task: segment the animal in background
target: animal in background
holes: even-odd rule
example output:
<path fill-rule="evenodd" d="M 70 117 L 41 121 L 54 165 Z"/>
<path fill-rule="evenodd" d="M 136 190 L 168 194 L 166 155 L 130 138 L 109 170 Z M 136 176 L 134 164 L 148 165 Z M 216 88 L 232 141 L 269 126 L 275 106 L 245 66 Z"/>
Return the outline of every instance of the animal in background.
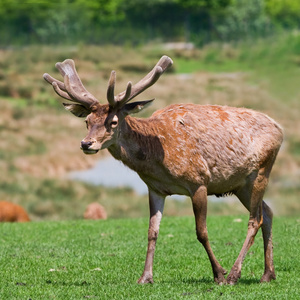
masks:
<path fill-rule="evenodd" d="M 250 247 L 253 243 L 258 230 L 262 229 L 264 246 L 265 266 L 261 281 L 269 281 L 276 278 L 273 261 L 272 222 L 273 215 L 271 209 L 263 200 L 264 193 L 268 183 L 271 170 L 283 139 L 283 131 L 277 123 L 265 114 L 248 109 L 213 105 L 174 104 L 155 112 L 151 117 L 144 119 L 130 116 L 141 111 L 154 100 L 129 102 L 135 97 L 155 83 L 163 72 L 173 63 L 168 56 L 163 56 L 149 74 L 133 86 L 130 81 L 125 91 L 115 95 L 116 72 L 112 70 L 107 89 L 107 103 L 101 103 L 85 89 L 76 71 L 74 61 L 69 59 L 56 65 L 63 78 L 62 82 L 45 73 L 43 78 L 51 84 L 57 94 L 71 102 L 64 104 L 65 108 L 78 117 L 85 118 L 88 134 L 81 142 L 81 148 L 85 154 L 94 154 L 103 149 L 108 149 L 112 156 L 137 172 L 148 187 L 149 195 L 150 217 L 148 236 L 148 246 L 144 270 L 137 283 L 153 283 L 153 265 L 154 253 L 166 196 L 174 194 L 186 195 L 191 198 L 195 218 L 197 238 L 204 247 L 209 257 L 215 282 L 220 283 L 236 284 L 241 275 L 242 264 Z M 236 195 L 249 212 L 248 230 L 244 244 L 227 278 L 225 278 L 226 270 L 222 268 L 214 254 L 209 241 L 206 223 L 207 211 L 207 195 L 225 195 L 229 193 Z"/>
<path fill-rule="evenodd" d="M 96 202 L 93 202 L 88 205 L 84 213 L 84 219 L 98 220 L 99 219 L 107 219 L 107 214 L 105 209 L 103 206 Z"/>
<path fill-rule="evenodd" d="M 26 212 L 22 207 L 16 204 L 10 202 L 4 201 L 0 201 L 0 222 L 29 222 L 30 220 L 27 213 Z"/>

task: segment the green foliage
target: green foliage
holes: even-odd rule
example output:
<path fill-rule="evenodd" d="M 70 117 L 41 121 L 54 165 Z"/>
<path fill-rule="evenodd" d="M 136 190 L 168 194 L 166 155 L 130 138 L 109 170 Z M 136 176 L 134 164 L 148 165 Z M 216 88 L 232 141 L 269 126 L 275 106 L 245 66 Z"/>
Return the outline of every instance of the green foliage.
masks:
<path fill-rule="evenodd" d="M 228 7 L 223 20 L 222 20 L 216 24 L 217 31 L 219 32 L 220 36 L 223 41 L 238 40 L 242 40 L 246 38 L 254 38 L 268 35 L 272 30 L 272 24 L 270 19 L 265 12 L 265 0 L 254 0 L 250 1 L 246 0 L 233 0 L 231 5 Z"/>
<path fill-rule="evenodd" d="M 299 218 L 275 218 L 273 227 L 274 251 L 274 262 L 278 280 L 260 285 L 259 281 L 263 271 L 263 243 L 260 231 L 244 262 L 241 279 L 236 286 L 219 286 L 214 283 L 210 264 L 206 252 L 196 239 L 193 217 L 163 217 L 154 260 L 154 285 L 138 285 L 136 281 L 142 273 L 146 251 L 148 219 L 130 219 L 99 221 L 44 222 L 22 224 L 14 224 L 4 223 L 0 224 L 1 239 L 0 248 L 0 298 L 5 299 L 164 299 L 200 299 L 253 299 L 258 297 L 264 299 L 297 299 L 299 295 L 299 237 L 300 231 Z M 208 217 L 208 227 L 211 245 L 215 254 L 224 268 L 230 270 L 242 246 L 247 231 L 247 218 L 241 217 L 242 222 L 236 222 L 234 217 Z"/>
<path fill-rule="evenodd" d="M 232 0 L 174 0 L 174 1 L 179 3 L 182 7 L 187 8 L 193 10 L 201 8 L 201 9 L 212 10 L 220 10 L 225 8 L 229 5 L 231 4 Z"/>
<path fill-rule="evenodd" d="M 271 16 L 276 22 L 277 24 L 281 24 L 283 27 L 290 28 L 294 26 L 295 26 L 299 27 L 300 23 L 300 2 L 297 0 L 287 0 L 283 1 L 273 0 L 267 0 L 265 1 L 266 5 L 266 10 L 267 14 Z"/>
<path fill-rule="evenodd" d="M 80 41 L 90 41 L 94 42 L 93 35 L 99 32 L 100 26 L 103 31 L 103 26 L 111 23 L 110 27 L 118 20 L 123 18 L 123 13 L 118 11 L 119 4 L 120 0 L 102 1 L 89 1 L 75 0 L 77 1 L 64 0 L 57 3 L 50 1 L 37 2 L 27 1 L 21 2 L 17 0 L 7 1 L 9 0 L 2 0 L 0 8 L 0 16 L 3 22 L 2 30 L 0 30 L 0 35 L 3 46 L 8 43 L 16 43 L 26 44 L 34 42 L 62 44 L 71 43 L 75 40 Z"/>
<path fill-rule="evenodd" d="M 283 29 L 300 28 L 299 0 L 278 1 L 274 0 L 203 0 L 199 1 L 191 0 L 187 1 L 181 0 L 156 0 L 152 1 L 132 0 L 87 0 L 66 0 L 55 2 L 47 0 L 40 2 L 32 1 L 2 0 L 0 4 L 0 16 L 1 20 L 0 35 L 0 46 L 5 47 L 11 44 L 23 45 L 35 43 L 56 44 L 76 44 L 81 42 L 91 44 L 102 44 L 106 43 L 121 44 L 129 43 L 138 44 L 159 39 L 167 41 L 181 40 L 192 41 L 200 45 L 213 41 L 220 40 L 227 41 L 271 35 Z"/>

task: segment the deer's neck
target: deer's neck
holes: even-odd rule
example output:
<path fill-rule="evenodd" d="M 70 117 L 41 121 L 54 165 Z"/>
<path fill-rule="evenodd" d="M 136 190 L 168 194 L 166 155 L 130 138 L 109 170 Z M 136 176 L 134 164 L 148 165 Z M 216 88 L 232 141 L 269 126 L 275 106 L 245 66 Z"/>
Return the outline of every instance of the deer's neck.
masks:
<path fill-rule="evenodd" d="M 112 156 L 119 160 L 120 160 L 131 168 L 137 171 L 145 162 L 149 162 L 149 160 L 163 160 L 163 150 L 158 131 L 159 126 L 154 119 L 140 119 L 127 116 L 122 124 L 120 124 L 119 135 L 116 143 L 108 149 Z"/>

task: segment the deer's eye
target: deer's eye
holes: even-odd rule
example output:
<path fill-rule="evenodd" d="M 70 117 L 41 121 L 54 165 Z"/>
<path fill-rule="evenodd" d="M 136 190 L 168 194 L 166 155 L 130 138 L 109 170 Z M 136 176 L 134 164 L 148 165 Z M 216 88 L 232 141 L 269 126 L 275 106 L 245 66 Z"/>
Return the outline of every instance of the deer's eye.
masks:
<path fill-rule="evenodd" d="M 118 121 L 112 120 L 110 124 L 111 126 L 111 128 L 115 128 L 118 124 Z"/>
<path fill-rule="evenodd" d="M 112 128 L 116 128 L 118 124 L 118 117 L 115 115 L 111 121 L 110 123 L 110 127 Z"/>
<path fill-rule="evenodd" d="M 88 124 L 87 120 L 85 120 L 86 127 L 88 130 Z"/>

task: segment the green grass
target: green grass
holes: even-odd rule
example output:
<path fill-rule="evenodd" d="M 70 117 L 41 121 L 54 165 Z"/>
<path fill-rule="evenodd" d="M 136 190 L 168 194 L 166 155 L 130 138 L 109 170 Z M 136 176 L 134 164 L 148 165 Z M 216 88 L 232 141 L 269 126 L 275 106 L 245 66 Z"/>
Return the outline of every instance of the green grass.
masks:
<path fill-rule="evenodd" d="M 154 285 L 137 285 L 136 281 L 142 273 L 146 251 L 148 221 L 146 218 L 99 221 L 38 222 L 24 224 L 16 224 L 4 223 L 0 224 L 0 298 L 5 299 L 201 299 L 253 299 L 257 296 L 261 299 L 296 299 L 300 293 L 299 266 L 299 252 L 300 218 L 274 218 L 274 259 L 278 280 L 260 285 L 259 281 L 263 271 L 263 250 L 261 234 L 259 233 L 245 260 L 241 278 L 236 286 L 218 286 L 213 281 L 211 269 L 206 253 L 196 239 L 193 217 L 166 217 L 162 221 L 156 252 L 154 267 Z M 243 216 L 241 222 L 234 222 L 235 217 L 220 217 L 214 216 L 208 218 L 208 226 L 211 243 L 214 251 L 224 268 L 230 270 L 239 252 L 246 234 L 247 224 L 247 217 Z"/>

